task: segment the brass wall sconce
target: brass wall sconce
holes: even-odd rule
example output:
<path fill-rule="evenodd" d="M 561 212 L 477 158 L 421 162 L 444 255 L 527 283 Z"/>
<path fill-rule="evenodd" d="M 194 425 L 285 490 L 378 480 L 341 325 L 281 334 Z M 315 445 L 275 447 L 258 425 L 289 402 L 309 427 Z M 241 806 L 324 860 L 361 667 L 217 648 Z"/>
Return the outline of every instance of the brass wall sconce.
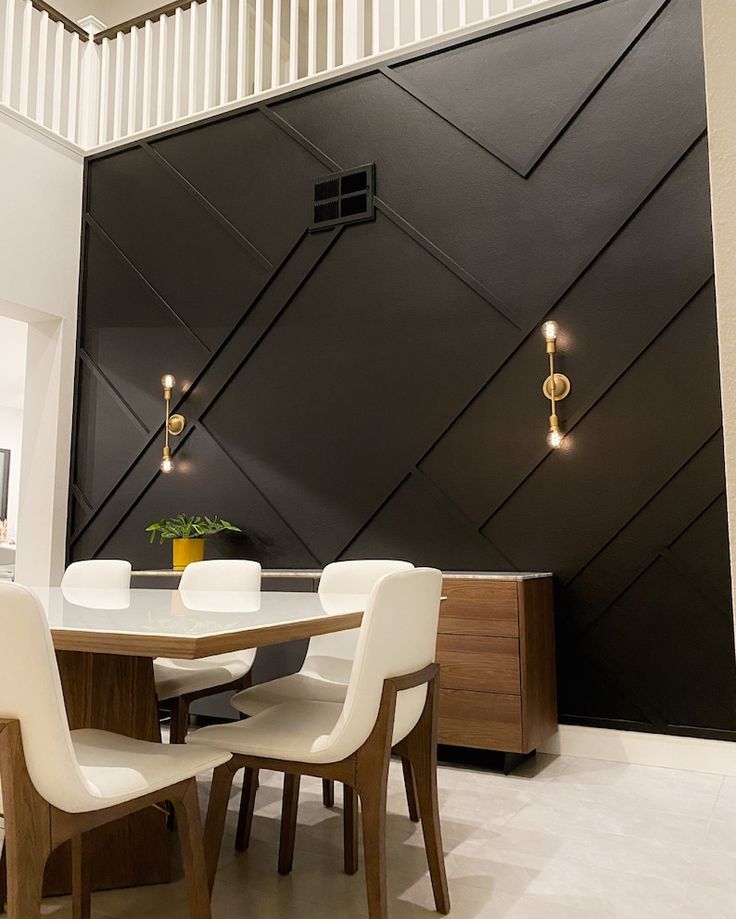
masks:
<path fill-rule="evenodd" d="M 172 390 L 176 382 L 173 374 L 167 373 L 162 376 L 161 381 L 164 390 L 165 410 L 165 436 L 162 459 L 159 467 L 163 473 L 170 473 L 174 468 L 174 463 L 171 457 L 169 441 L 169 435 L 176 436 L 181 434 L 187 421 L 182 414 L 170 414 L 171 398 Z"/>
<path fill-rule="evenodd" d="M 571 388 L 570 380 L 563 374 L 555 371 L 555 364 L 556 344 L 559 331 L 557 323 L 552 321 L 546 321 L 542 327 L 542 333 L 546 341 L 546 349 L 549 361 L 549 373 L 542 386 L 543 393 L 550 403 L 549 430 L 547 437 L 547 442 L 550 447 L 555 449 L 561 446 L 564 436 L 560 429 L 557 411 L 557 403 L 569 395 Z"/>

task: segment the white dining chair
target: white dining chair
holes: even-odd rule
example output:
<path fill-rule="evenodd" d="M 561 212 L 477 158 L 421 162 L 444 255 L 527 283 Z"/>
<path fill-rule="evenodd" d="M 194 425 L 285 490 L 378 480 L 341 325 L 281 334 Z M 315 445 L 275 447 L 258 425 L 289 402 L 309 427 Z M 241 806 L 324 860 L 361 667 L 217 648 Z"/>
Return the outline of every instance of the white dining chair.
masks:
<path fill-rule="evenodd" d="M 251 671 L 256 655 L 254 648 L 210 656 L 196 660 L 183 660 L 158 658 L 154 662 L 154 676 L 159 705 L 171 714 L 170 743 L 183 744 L 188 727 L 190 706 L 195 700 L 226 691 L 239 692 L 250 685 Z M 208 591 L 260 592 L 262 570 L 258 562 L 247 560 L 207 560 L 189 564 L 184 570 L 179 586 L 180 594 Z"/>
<path fill-rule="evenodd" d="M 132 567 L 129 561 L 104 559 L 94 559 L 71 563 L 66 569 L 61 581 L 61 586 L 65 588 L 125 589 L 130 587 Z"/>
<path fill-rule="evenodd" d="M 411 762 L 416 778 L 417 795 L 436 907 L 443 914 L 450 908 L 441 839 L 436 775 L 439 668 L 434 662 L 442 579 L 440 570 L 421 568 L 383 576 L 374 586 L 361 625 L 355 657 L 344 703 L 300 699 L 275 705 L 241 722 L 209 726 L 187 736 L 190 745 L 209 744 L 234 753 L 232 760 L 215 770 L 205 830 L 205 843 L 209 881 L 213 886 L 234 774 L 243 767 L 251 783 L 262 768 L 285 772 L 279 869 L 288 870 L 293 856 L 296 816 L 295 803 L 302 774 L 339 780 L 360 797 L 369 918 L 387 918 L 385 827 L 389 763 L 392 747 Z"/>
<path fill-rule="evenodd" d="M 70 731 L 55 654 L 46 617 L 37 597 L 28 589 L 15 584 L 0 584 L 0 780 L 5 828 L 5 851 L 8 919 L 36 919 L 40 918 L 44 867 L 52 850 L 67 840 L 72 840 L 73 914 L 76 919 L 90 915 L 90 884 L 84 856 L 85 832 L 165 800 L 175 802 L 187 883 L 190 919 L 211 919 L 195 775 L 223 764 L 229 759 L 226 751 L 202 745 L 172 747 L 91 729 Z"/>
<path fill-rule="evenodd" d="M 249 688 L 233 697 L 231 704 L 244 715 L 253 716 L 271 707 L 288 701 L 305 700 L 344 702 L 352 668 L 360 630 L 354 629 L 314 637 L 310 640 L 304 662 L 299 672 Z M 369 594 L 377 581 L 384 575 L 414 569 L 412 563 L 396 560 L 377 559 L 339 561 L 327 565 L 321 574 L 318 591 L 322 598 L 331 594 Z M 243 851 L 248 848 L 254 807 L 256 788 L 246 782 L 243 787 L 235 843 L 236 850 Z M 409 763 L 404 761 L 403 766 L 410 817 L 415 823 L 419 819 L 415 801 L 414 782 Z M 323 778 L 323 803 L 329 807 L 334 805 L 334 781 Z M 345 869 L 348 874 L 357 870 L 357 862 L 348 846 L 345 851 Z M 349 802 L 345 802 L 345 818 L 349 820 Z M 350 797 L 349 788 L 343 794 Z"/>

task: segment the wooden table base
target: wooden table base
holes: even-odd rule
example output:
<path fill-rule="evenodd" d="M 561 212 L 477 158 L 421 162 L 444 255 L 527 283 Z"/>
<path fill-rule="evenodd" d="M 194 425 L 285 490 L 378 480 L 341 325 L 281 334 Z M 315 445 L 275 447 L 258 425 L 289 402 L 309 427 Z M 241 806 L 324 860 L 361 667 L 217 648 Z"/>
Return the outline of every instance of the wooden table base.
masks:
<path fill-rule="evenodd" d="M 71 730 L 92 727 L 158 743 L 161 739 L 151 658 L 69 651 L 58 651 L 57 656 Z M 90 832 L 88 850 L 91 861 L 92 889 L 97 890 L 168 882 L 171 878 L 171 848 L 173 835 L 166 830 L 166 814 L 151 808 Z M 52 854 L 47 866 L 44 884 L 44 897 L 71 893 L 70 845 L 66 844 Z"/>

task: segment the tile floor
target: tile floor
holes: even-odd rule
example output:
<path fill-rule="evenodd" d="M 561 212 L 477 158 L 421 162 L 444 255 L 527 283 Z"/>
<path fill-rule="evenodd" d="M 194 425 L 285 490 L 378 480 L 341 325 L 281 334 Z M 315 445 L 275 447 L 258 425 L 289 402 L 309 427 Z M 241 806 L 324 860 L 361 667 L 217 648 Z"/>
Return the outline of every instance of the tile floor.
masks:
<path fill-rule="evenodd" d="M 489 771 L 442 765 L 440 779 L 444 839 L 454 919 L 702 919 L 736 918 L 736 778 L 570 758 L 541 756 L 508 777 Z M 349 878 L 341 872 L 341 815 L 338 807 L 331 811 L 322 807 L 320 782 L 304 779 L 294 871 L 290 877 L 278 877 L 276 866 L 281 777 L 262 775 L 250 851 L 236 855 L 232 847 L 238 800 L 233 797 L 213 906 L 214 919 L 341 919 L 367 916 L 362 874 Z M 392 763 L 388 827 L 390 909 L 391 919 L 417 919 L 434 915 L 420 830 L 407 820 L 400 769 Z M 182 880 L 166 886 L 100 893 L 93 896 L 94 919 L 181 919 L 187 917 Z M 45 901 L 44 916 L 66 919 L 70 916 L 68 900 Z"/>

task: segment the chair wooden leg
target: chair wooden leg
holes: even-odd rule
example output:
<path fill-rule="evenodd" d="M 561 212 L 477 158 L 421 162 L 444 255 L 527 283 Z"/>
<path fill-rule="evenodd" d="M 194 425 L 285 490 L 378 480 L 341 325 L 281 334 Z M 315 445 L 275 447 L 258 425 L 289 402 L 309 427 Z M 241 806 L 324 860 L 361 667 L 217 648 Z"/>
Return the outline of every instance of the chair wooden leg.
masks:
<path fill-rule="evenodd" d="M 0 855 L 0 913 L 5 912 L 5 905 L 7 901 L 7 869 L 5 844 L 3 840 L 2 851 Z"/>
<path fill-rule="evenodd" d="M 428 695 L 425 710 L 419 722 L 405 742 L 407 755 L 411 762 L 416 781 L 417 796 L 423 831 L 426 853 L 437 911 L 445 915 L 451 910 L 441 834 L 437 778 L 437 750 L 438 680 L 428 685 Z"/>
<path fill-rule="evenodd" d="M 358 871 L 359 863 L 358 816 L 358 797 L 353 788 L 347 785 L 343 785 L 343 808 L 344 852 L 344 870 L 346 874 L 353 875 Z"/>
<path fill-rule="evenodd" d="M 258 769 L 245 768 L 243 786 L 235 842 L 235 850 L 244 851 L 248 849 L 251 832 L 255 801 L 255 797 L 258 786 Z"/>
<path fill-rule="evenodd" d="M 169 742 L 173 744 L 184 744 L 189 725 L 189 702 L 183 697 L 179 697 L 171 702 L 170 736 Z"/>
<path fill-rule="evenodd" d="M 407 758 L 403 756 L 401 758 L 403 774 L 410 820 L 415 823 L 419 822 L 420 818 L 417 801 L 417 796 L 416 779 L 411 761 Z"/>
<path fill-rule="evenodd" d="M 71 840 L 72 866 L 72 913 L 73 919 L 91 919 L 91 886 L 90 859 L 85 856 L 85 837 L 81 834 L 75 834 Z"/>
<path fill-rule="evenodd" d="M 322 779 L 323 802 L 324 806 L 330 808 L 334 806 L 335 802 L 334 781 L 330 779 Z"/>
<path fill-rule="evenodd" d="M 285 876 L 291 872 L 293 863 L 299 796 L 300 776 L 288 773 L 284 774 L 284 786 L 282 807 L 281 830 L 278 864 L 278 873 Z"/>
<path fill-rule="evenodd" d="M 177 822 L 188 895 L 190 919 L 211 919 L 210 894 L 203 839 L 203 832 L 197 790 L 196 779 L 192 779 L 188 784 L 187 789 L 181 800 L 174 802 L 177 816 Z"/>
<path fill-rule="evenodd" d="M 386 783 L 381 782 L 380 776 L 376 776 L 374 780 L 360 788 L 361 817 L 364 847 L 364 856 L 369 919 L 388 919 L 386 861 Z"/>
<path fill-rule="evenodd" d="M 204 833 L 204 841 L 208 883 L 210 894 L 213 888 L 225 826 L 229 799 L 235 772 L 230 763 L 225 763 L 214 771 Z"/>

